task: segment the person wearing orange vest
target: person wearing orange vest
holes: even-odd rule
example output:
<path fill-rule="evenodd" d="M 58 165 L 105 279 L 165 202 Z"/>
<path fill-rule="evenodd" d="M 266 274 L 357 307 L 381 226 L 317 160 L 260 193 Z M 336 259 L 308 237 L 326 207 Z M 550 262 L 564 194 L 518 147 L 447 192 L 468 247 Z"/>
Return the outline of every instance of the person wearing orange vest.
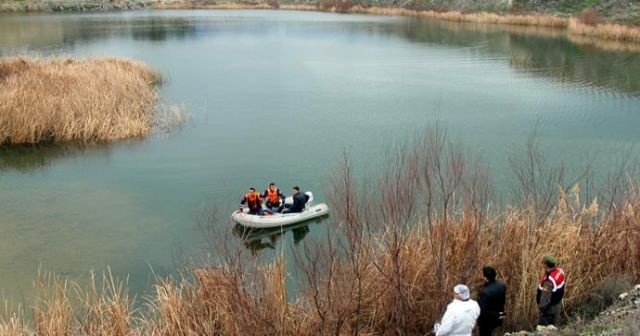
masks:
<path fill-rule="evenodd" d="M 241 201 L 239 211 L 242 212 L 243 208 L 242 206 L 246 204 L 249 209 L 249 214 L 255 215 L 259 215 L 261 216 L 265 214 L 262 208 L 262 198 L 260 194 L 256 192 L 255 188 L 251 187 L 245 195 Z"/>
<path fill-rule="evenodd" d="M 273 213 L 281 211 L 283 205 L 285 200 L 285 195 L 281 192 L 279 188 L 276 187 L 275 183 L 271 182 L 268 187 L 261 196 L 266 200 L 265 204 L 267 208 Z"/>
<path fill-rule="evenodd" d="M 543 326 L 553 325 L 560 310 L 562 299 L 564 295 L 566 279 L 564 271 L 556 266 L 556 260 L 553 256 L 547 255 L 543 258 L 542 263 L 545 269 L 545 273 L 542 278 L 539 284 L 536 297 L 536 301 L 540 312 L 539 319 L 537 324 Z"/>

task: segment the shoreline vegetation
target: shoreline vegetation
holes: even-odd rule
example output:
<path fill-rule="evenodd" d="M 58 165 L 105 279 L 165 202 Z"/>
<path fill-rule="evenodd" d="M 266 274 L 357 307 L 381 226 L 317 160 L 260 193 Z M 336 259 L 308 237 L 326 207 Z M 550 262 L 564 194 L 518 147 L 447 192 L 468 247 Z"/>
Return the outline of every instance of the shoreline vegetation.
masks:
<path fill-rule="evenodd" d="M 632 178 L 633 164 L 624 161 L 599 189 L 593 185 L 589 168 L 575 179 L 561 166 L 547 165 L 534 139 L 510 155 L 515 198 L 511 205 L 498 208 L 493 203 L 487 164 L 448 139 L 444 131 L 435 127 L 409 144 L 399 145 L 384 161 L 379 174 L 358 179 L 348 154 L 337 164 L 329 180 L 329 202 L 332 209 L 326 236 L 304 241 L 291 255 L 282 252 L 267 262 L 247 251 L 240 239 L 230 239 L 232 229 L 223 209 L 211 210 L 198 223 L 207 247 L 201 252 L 208 257 L 183 269 L 181 278 L 157 278 L 154 291 L 143 296 L 144 304 L 138 310 L 124 283 L 107 274 L 93 279 L 85 289 L 57 276 L 40 274 L 35 283 L 36 299 L 19 311 L 0 310 L 0 335 L 171 335 L 427 335 L 451 298 L 450 291 L 456 283 L 467 283 L 476 294 L 482 283 L 481 268 L 488 263 L 494 266 L 508 286 L 506 330 L 532 329 L 536 319 L 535 292 L 541 271 L 540 260 L 545 253 L 553 253 L 569 277 L 562 317 L 585 317 L 584 309 L 601 310 L 640 279 L 640 183 Z M 622 330 L 638 330 L 637 320 L 629 320 Z M 287 284 L 295 283 L 293 293 Z"/>
<path fill-rule="evenodd" d="M 310 4 L 281 4 L 274 0 L 266 2 L 231 2 L 227 3 L 182 1 L 164 2 L 152 5 L 152 8 L 161 9 L 261 9 L 274 9 L 329 12 L 340 13 L 416 17 L 458 22 L 491 24 L 557 28 L 566 30 L 567 34 L 583 36 L 606 40 L 640 43 L 640 26 L 607 22 L 600 18 L 599 14 L 593 10 L 587 10 L 577 17 L 565 17 L 552 15 L 491 13 L 482 11 L 476 12 L 464 12 L 453 10 L 442 11 L 401 8 L 354 5 L 351 1 L 335 0 L 321 1 L 314 5 Z"/>
<path fill-rule="evenodd" d="M 405 6 L 382 2 L 360 2 L 349 0 L 320 0 L 316 3 L 281 0 L 251 1 L 225 1 L 201 0 L 197 1 L 179 0 L 75 0 L 28 1 L 0 0 L 0 12 L 79 11 L 94 11 L 125 10 L 149 8 L 160 9 L 234 9 L 291 10 L 416 17 L 461 22 L 540 27 L 550 27 L 562 29 L 570 36 L 585 37 L 605 41 L 616 41 L 640 45 L 640 8 L 626 8 L 634 4 L 620 4 L 617 9 L 605 7 L 599 9 L 594 1 L 575 7 L 548 7 L 538 8 L 528 4 L 528 1 L 509 1 L 497 5 L 489 0 L 482 0 L 474 7 L 461 0 L 459 5 L 427 4 L 419 5 L 413 1 L 405 2 Z"/>
<path fill-rule="evenodd" d="M 72 141 L 82 143 L 105 142 L 146 136 L 158 122 L 157 104 L 159 97 L 155 87 L 163 81 L 162 74 L 140 62 L 113 58 L 75 60 L 71 58 L 55 58 L 51 59 L 15 57 L 11 58 L 0 58 L 0 146 Z"/>

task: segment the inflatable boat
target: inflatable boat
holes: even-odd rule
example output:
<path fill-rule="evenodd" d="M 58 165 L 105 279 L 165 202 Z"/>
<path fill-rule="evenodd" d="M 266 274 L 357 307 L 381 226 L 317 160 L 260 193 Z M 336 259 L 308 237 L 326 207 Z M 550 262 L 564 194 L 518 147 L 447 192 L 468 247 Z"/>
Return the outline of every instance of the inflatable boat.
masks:
<path fill-rule="evenodd" d="M 309 196 L 308 200 L 303 211 L 298 213 L 287 213 L 289 214 L 276 213 L 268 215 L 258 216 L 260 215 L 252 215 L 248 213 L 248 208 L 243 209 L 243 212 L 235 211 L 231 216 L 232 220 L 241 225 L 253 228 L 270 228 L 279 227 L 302 222 L 315 218 L 323 216 L 328 214 L 329 210 L 328 206 L 324 203 L 316 204 L 312 204 L 313 198 L 313 194 L 309 191 L 304 193 Z M 292 197 L 287 197 L 284 204 L 292 204 Z"/>

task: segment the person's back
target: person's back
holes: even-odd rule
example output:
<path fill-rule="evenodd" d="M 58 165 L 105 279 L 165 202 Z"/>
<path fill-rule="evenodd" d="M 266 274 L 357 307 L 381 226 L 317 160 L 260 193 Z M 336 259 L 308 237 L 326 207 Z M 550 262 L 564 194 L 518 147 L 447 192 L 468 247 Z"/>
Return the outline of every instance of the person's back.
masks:
<path fill-rule="evenodd" d="M 291 208 L 292 213 L 293 212 L 300 212 L 304 210 L 306 204 L 307 198 L 303 193 L 299 192 L 293 196 L 293 204 Z"/>
<path fill-rule="evenodd" d="M 471 336 L 477 319 L 480 314 L 480 308 L 477 302 L 471 299 L 470 298 L 470 292 L 467 286 L 463 285 L 457 285 L 454 289 L 455 296 L 453 301 L 448 306 L 440 325 L 437 325 L 435 332 L 437 336 Z"/>
<path fill-rule="evenodd" d="M 480 309 L 478 303 L 471 299 L 465 301 L 457 300 L 452 301 L 447 307 L 447 310 L 442 320 L 442 324 L 436 333 L 437 336 L 471 336 L 474 327 L 477 319 L 480 314 Z"/>
<path fill-rule="evenodd" d="M 485 284 L 485 286 L 481 289 L 478 300 L 478 303 L 481 309 L 481 313 L 478 322 L 480 329 L 481 336 L 491 335 L 491 332 L 497 327 L 501 325 L 501 315 L 505 310 L 506 285 L 493 279 Z"/>

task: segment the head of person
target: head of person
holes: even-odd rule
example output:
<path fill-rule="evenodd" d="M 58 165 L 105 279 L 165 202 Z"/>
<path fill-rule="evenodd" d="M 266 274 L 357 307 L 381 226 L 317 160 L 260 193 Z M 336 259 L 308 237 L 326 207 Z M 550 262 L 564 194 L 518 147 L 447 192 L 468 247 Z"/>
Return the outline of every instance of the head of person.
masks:
<path fill-rule="evenodd" d="M 454 290 L 454 297 L 459 300 L 464 301 L 468 300 L 470 297 L 470 292 L 469 288 L 465 285 L 463 284 L 459 284 L 454 287 L 453 292 Z"/>
<path fill-rule="evenodd" d="M 254 193 L 256 191 L 254 187 L 250 187 L 248 191 L 250 193 Z"/>
<path fill-rule="evenodd" d="M 549 254 L 546 254 L 542 259 L 542 264 L 545 268 L 546 270 L 550 270 L 556 267 L 557 263 L 555 257 Z"/>
<path fill-rule="evenodd" d="M 299 193 L 300 191 L 300 190 L 299 186 L 296 186 L 292 187 L 292 193 L 295 194 Z"/>
<path fill-rule="evenodd" d="M 496 278 L 497 274 L 496 270 L 493 267 L 489 266 L 485 266 L 482 270 L 483 276 L 487 282 L 494 282 Z"/>
<path fill-rule="evenodd" d="M 276 183 L 271 182 L 269 185 L 269 189 L 273 191 L 277 189 L 276 185 L 274 184 Z"/>

